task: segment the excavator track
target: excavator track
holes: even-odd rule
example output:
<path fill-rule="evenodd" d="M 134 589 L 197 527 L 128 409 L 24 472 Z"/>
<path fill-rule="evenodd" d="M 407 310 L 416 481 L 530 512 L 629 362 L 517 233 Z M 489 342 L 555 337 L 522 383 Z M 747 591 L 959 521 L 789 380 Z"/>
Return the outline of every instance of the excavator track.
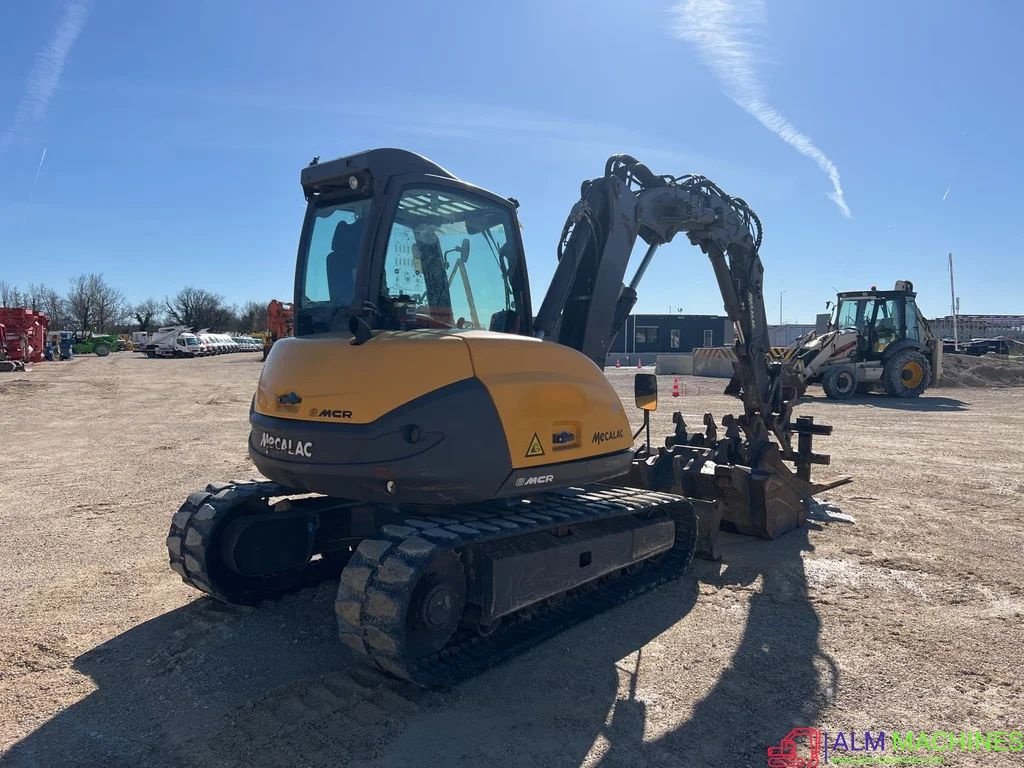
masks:
<path fill-rule="evenodd" d="M 615 486 L 591 485 L 511 501 L 487 502 L 476 507 L 400 517 L 360 543 L 342 572 L 335 605 L 341 642 L 381 671 L 424 687 L 445 687 L 474 675 L 533 646 L 575 624 L 682 575 L 693 557 L 698 523 L 691 503 L 676 495 Z M 675 536 L 668 550 L 596 578 L 507 615 L 486 631 L 468 621 L 472 606 L 444 645 L 427 653 L 410 648 L 407 612 L 427 569 L 440 560 L 458 567 L 472 549 L 495 544 L 526 550 L 529 536 L 553 530 L 584 529 L 590 524 L 625 518 L 672 520 Z M 167 541 L 171 567 L 187 584 L 225 603 L 254 604 L 337 577 L 341 566 L 336 559 L 318 558 L 303 566 L 259 577 L 246 577 L 227 568 L 220 551 L 221 532 L 238 516 L 269 511 L 271 498 L 295 497 L 295 490 L 275 483 L 261 482 L 212 484 L 190 495 L 172 519 Z"/>
<path fill-rule="evenodd" d="M 342 573 L 336 606 L 342 642 L 385 672 L 425 687 L 444 687 L 465 679 L 531 647 L 577 623 L 682 575 L 693 557 L 698 522 L 692 506 L 679 496 L 619 487 L 592 485 L 584 489 L 532 497 L 512 512 L 503 504 L 482 505 L 479 510 L 407 518 L 402 525 L 384 525 L 381 537 L 363 541 Z M 419 580 L 430 564 L 490 540 L 508 539 L 563 526 L 622 516 L 666 513 L 675 525 L 674 545 L 662 554 L 597 579 L 504 618 L 496 628 L 484 635 L 474 628 L 460 628 L 445 646 L 433 653 L 415 657 L 408 652 L 407 614 Z"/>
<path fill-rule="evenodd" d="M 300 569 L 286 570 L 268 577 L 256 578 L 239 576 L 226 568 L 217 549 L 217 533 L 227 521 L 238 515 L 267 510 L 269 498 L 295 494 L 295 490 L 267 481 L 210 483 L 205 490 L 192 493 L 173 517 L 166 541 L 171 567 L 185 583 L 223 602 L 242 604 L 254 604 L 337 576 L 338 568 L 323 560 L 317 560 Z"/>

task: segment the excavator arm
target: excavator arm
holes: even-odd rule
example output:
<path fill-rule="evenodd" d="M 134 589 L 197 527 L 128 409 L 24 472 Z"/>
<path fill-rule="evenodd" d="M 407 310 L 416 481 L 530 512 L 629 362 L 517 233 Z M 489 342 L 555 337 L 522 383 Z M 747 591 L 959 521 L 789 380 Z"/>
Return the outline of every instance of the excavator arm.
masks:
<path fill-rule="evenodd" d="M 636 303 L 638 286 L 657 249 L 682 233 L 710 258 L 727 314 L 735 327 L 736 380 L 748 421 L 760 415 L 768 428 L 778 432 L 789 418 L 777 367 L 770 367 L 766 357 L 769 345 L 763 294 L 763 269 L 758 251 L 761 241 L 761 223 L 752 209 L 741 199 L 731 197 L 704 176 L 657 176 L 633 157 L 618 154 L 608 160 L 603 177 L 583 182 L 580 199 L 568 215 L 560 243 L 558 265 L 537 316 L 534 334 L 578 349 L 602 367 L 610 344 Z M 637 237 L 647 243 L 648 249 L 628 285 L 623 281 Z"/>

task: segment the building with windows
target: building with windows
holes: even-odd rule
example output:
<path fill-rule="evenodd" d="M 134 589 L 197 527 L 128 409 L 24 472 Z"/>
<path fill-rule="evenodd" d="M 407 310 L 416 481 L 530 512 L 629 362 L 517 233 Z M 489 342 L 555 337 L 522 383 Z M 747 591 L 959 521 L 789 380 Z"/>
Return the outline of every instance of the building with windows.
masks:
<path fill-rule="evenodd" d="M 722 316 L 701 315 L 635 314 L 628 317 L 622 330 L 612 341 L 608 354 L 649 355 L 691 352 L 694 348 L 720 346 L 732 343 L 732 327 L 727 318 Z"/>
<path fill-rule="evenodd" d="M 956 327 L 956 333 L 959 339 L 984 338 L 1003 336 L 1020 339 L 1024 339 L 1024 315 L 962 315 L 957 315 L 955 319 L 951 316 L 932 319 L 928 321 L 933 333 L 940 338 L 954 338 L 954 322 Z"/>

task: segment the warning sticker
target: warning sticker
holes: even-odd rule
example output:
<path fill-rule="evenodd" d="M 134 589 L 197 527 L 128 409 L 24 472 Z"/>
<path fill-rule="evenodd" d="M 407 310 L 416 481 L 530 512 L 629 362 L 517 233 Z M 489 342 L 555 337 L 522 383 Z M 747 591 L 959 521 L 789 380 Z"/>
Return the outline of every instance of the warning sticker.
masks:
<path fill-rule="evenodd" d="M 534 434 L 526 454 L 526 458 L 546 455 L 543 448 L 537 433 Z"/>

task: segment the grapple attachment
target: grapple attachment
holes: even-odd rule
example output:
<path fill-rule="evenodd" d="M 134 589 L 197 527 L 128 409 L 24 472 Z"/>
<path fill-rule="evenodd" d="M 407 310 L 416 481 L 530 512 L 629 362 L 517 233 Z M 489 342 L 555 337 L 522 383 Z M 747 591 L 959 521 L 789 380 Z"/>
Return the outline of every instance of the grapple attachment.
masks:
<path fill-rule="evenodd" d="M 831 426 L 814 424 L 813 417 L 801 417 L 785 425 L 783 435 L 797 434 L 797 450 L 786 449 L 770 439 L 762 421 L 727 416 L 723 418 L 724 436 L 718 437 L 719 428 L 711 414 L 704 414 L 704 432 L 689 434 L 682 413 L 673 414 L 675 431 L 656 452 L 642 447 L 635 456 L 630 472 L 622 481 L 627 486 L 670 492 L 685 496 L 694 502 L 699 521 L 697 554 L 708 559 L 719 559 L 718 530 L 723 529 L 760 538 L 773 539 L 806 523 L 808 503 L 814 494 L 850 482 L 850 478 L 843 478 L 828 484 L 813 483 L 810 479 L 810 464 L 829 464 L 829 456 L 812 452 L 812 436 L 831 434 Z"/>

